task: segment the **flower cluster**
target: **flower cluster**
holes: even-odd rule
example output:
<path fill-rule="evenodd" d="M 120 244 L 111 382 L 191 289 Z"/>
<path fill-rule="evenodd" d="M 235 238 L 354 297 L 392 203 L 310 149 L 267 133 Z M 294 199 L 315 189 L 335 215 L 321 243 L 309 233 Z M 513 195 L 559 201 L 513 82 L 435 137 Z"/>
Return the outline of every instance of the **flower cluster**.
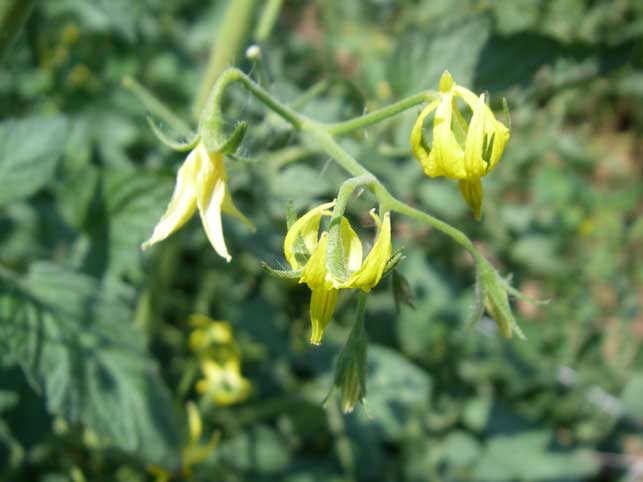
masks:
<path fill-rule="evenodd" d="M 459 181 L 460 190 L 476 219 L 480 219 L 483 195 L 481 179 L 493 169 L 500 159 L 510 135 L 509 129 L 502 123 L 495 119 L 494 114 L 486 103 L 485 93 L 477 96 L 469 90 L 456 84 L 448 71 L 445 71 L 440 80 L 439 89 L 439 98 L 426 106 L 419 115 L 411 134 L 411 146 L 414 154 L 421 164 L 426 175 L 432 177 L 444 176 Z M 429 147 L 424 135 L 424 120 L 435 110 L 432 135 L 432 147 Z M 468 123 L 457 106 L 457 98 L 461 98 L 472 112 L 471 118 Z"/>
<path fill-rule="evenodd" d="M 235 340 L 229 323 L 222 321 L 215 321 L 201 315 L 194 315 L 190 318 L 190 322 L 194 327 L 189 340 L 190 349 L 195 353 L 199 360 L 203 378 L 196 382 L 196 391 L 205 395 L 217 405 L 228 405 L 240 402 L 247 398 L 251 389 L 250 382 L 242 376 L 240 350 Z"/>
<path fill-rule="evenodd" d="M 328 230 L 319 234 L 322 216 L 331 216 L 329 209 L 335 205 L 334 201 L 316 206 L 300 218 L 289 228 L 284 243 L 284 252 L 286 259 L 294 271 L 299 273 L 299 283 L 306 283 L 311 290 L 310 315 L 312 326 L 311 343 L 320 344 L 324 330 L 332 317 L 336 304 L 339 289 L 360 289 L 366 293 L 379 283 L 391 254 L 391 232 L 390 215 L 387 211 L 381 220 L 372 210 L 371 214 L 378 228 L 377 237 L 368 255 L 364 258 L 362 244 L 346 217 L 341 217 L 339 228 L 339 244 L 330 244 Z M 340 270 L 329 270 L 329 257 L 327 253 L 331 250 L 340 252 Z M 336 274 L 340 271 L 343 275 Z"/>

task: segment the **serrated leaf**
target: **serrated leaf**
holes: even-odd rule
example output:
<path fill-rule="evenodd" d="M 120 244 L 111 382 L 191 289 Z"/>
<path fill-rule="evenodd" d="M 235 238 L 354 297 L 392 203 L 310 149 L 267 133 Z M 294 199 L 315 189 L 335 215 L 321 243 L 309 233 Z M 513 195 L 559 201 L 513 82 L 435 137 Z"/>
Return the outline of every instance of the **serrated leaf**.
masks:
<path fill-rule="evenodd" d="M 62 116 L 48 118 L 40 117 L 7 120 L 0 123 L 0 206 L 12 201 L 20 200 L 34 193 L 39 189 L 53 176 L 56 164 L 63 152 L 67 130 L 67 122 Z"/>
<path fill-rule="evenodd" d="M 0 287 L 0 342 L 4 354 L 14 363 L 20 364 L 33 386 L 43 393 L 49 412 L 64 417 L 70 424 L 80 424 L 94 433 L 100 446 L 113 447 L 127 453 L 136 455 L 144 461 L 173 469 L 179 465 L 179 438 L 171 407 L 169 394 L 160 376 L 155 362 L 147 353 L 143 336 L 133 325 L 127 304 L 93 279 L 51 264 L 35 264 L 24 280 L 15 285 L 4 282 Z"/>

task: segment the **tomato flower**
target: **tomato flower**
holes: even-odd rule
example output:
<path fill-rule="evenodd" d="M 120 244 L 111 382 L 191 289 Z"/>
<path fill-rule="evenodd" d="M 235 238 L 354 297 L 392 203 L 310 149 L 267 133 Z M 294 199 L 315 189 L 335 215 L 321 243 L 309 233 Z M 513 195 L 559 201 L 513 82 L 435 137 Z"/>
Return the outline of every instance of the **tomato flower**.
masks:
<path fill-rule="evenodd" d="M 378 226 L 377 238 L 369 254 L 363 259 L 362 243 L 346 218 L 342 217 L 340 224 L 340 235 L 343 260 L 347 273 L 346 279 L 341 279 L 331 273 L 327 266 L 328 232 L 324 231 L 320 237 L 319 228 L 322 216 L 331 216 L 329 209 L 334 206 L 334 202 L 323 204 L 313 209 L 297 220 L 289 229 L 284 242 L 284 250 L 285 256 L 292 269 L 300 272 L 299 283 L 306 283 L 311 290 L 310 315 L 312 327 L 310 342 L 320 345 L 324 330 L 332 317 L 336 304 L 339 289 L 360 289 L 366 292 L 378 284 L 383 274 L 385 266 L 391 255 L 391 239 L 390 216 L 387 212 L 382 222 L 373 212 L 371 213 Z"/>
<path fill-rule="evenodd" d="M 510 136 L 510 131 L 504 124 L 496 120 L 493 113 L 485 101 L 485 94 L 477 96 L 469 90 L 456 84 L 448 71 L 445 71 L 440 80 L 439 86 L 440 94 L 438 99 L 428 104 L 419 115 L 411 134 L 412 151 L 421 164 L 426 175 L 432 177 L 444 176 L 459 181 L 460 190 L 476 219 L 480 219 L 483 194 L 481 178 L 490 172 L 498 163 Z M 423 125 L 426 117 L 434 111 L 432 149 L 428 146 L 423 134 Z M 459 96 L 473 113 L 468 123 L 459 110 L 456 101 Z"/>
<path fill-rule="evenodd" d="M 224 240 L 221 217 L 222 212 L 238 218 L 252 228 L 252 223 L 237 209 L 232 200 L 227 182 L 228 177 L 225 167 L 223 153 L 209 153 L 201 141 L 196 147 L 192 150 L 179 170 L 173 195 L 165 213 L 154 229 L 152 236 L 141 247 L 145 249 L 152 245 L 165 239 L 185 224 L 198 208 L 207 237 L 217 253 L 229 262 L 231 259 Z"/>

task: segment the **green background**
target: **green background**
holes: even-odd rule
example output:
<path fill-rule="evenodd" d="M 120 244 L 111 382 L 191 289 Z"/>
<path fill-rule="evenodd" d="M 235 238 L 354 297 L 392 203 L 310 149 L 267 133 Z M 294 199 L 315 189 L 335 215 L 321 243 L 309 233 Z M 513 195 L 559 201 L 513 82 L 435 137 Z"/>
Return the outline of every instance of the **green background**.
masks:
<path fill-rule="evenodd" d="M 393 246 L 406 248 L 398 272 L 408 281 L 414 304 L 396 309 L 389 276 L 368 298 L 366 325 L 369 341 L 368 405 L 345 417 L 333 399 L 321 406 L 332 381 L 334 362 L 354 319 L 355 293 L 343 293 L 322 347 L 309 346 L 308 288 L 268 276 L 259 265 L 284 266 L 282 249 L 287 201 L 300 211 L 333 197 L 346 175 L 241 89 L 233 88 L 226 104 L 226 127 L 246 119 L 250 127 L 236 158 L 226 160 L 236 204 L 258 227 L 253 235 L 234 219 L 224 220 L 225 237 L 234 260 L 228 265 L 211 248 L 197 219 L 163 243 L 144 253 L 139 249 L 168 203 L 176 171 L 185 157 L 158 143 L 147 124 L 145 107 L 121 84 L 124 76 L 134 77 L 193 127 L 192 104 L 212 49 L 224 50 L 235 44 L 217 41 L 228 2 L 188 0 L 61 0 L 39 2 L 0 66 L 0 481 L 152 481 L 148 463 L 176 470 L 187 438 L 184 403 L 199 398 L 193 388 L 199 365 L 187 346 L 189 314 L 200 313 L 231 322 L 243 354 L 242 373 L 252 381 L 253 393 L 245 403 L 221 408 L 200 400 L 206 436 L 219 429 L 220 445 L 190 476 L 193 481 L 513 481 L 638 480 L 643 462 L 643 217 L 643 4 L 636 0 L 590 1 L 577 0 L 419 1 L 367 0 L 285 1 L 269 37 L 261 41 L 262 63 L 244 60 L 245 47 L 256 41 L 262 1 L 249 18 L 225 23 L 232 36 L 245 32 L 234 61 L 283 101 L 292 101 L 323 78 L 329 85 L 300 110 L 323 121 L 341 121 L 436 85 L 445 68 L 461 85 L 490 94 L 496 108 L 505 95 L 511 112 L 513 134 L 500 164 L 486 179 L 482 222 L 473 221 L 453 181 L 426 178 L 410 154 L 409 133 L 420 108 L 345 138 L 341 144 L 376 174 L 396 196 L 463 229 L 503 274 L 512 273 L 515 286 L 533 297 L 552 299 L 546 307 L 516 302 L 514 311 L 529 341 L 503 340 L 488 317 L 472 330 L 463 328 L 473 306 L 473 275 L 470 257 L 443 234 L 394 215 Z M 351 221 L 362 228 L 374 201 L 365 194 L 349 204 Z M 163 132 L 181 138 L 162 118 L 153 117 Z"/>

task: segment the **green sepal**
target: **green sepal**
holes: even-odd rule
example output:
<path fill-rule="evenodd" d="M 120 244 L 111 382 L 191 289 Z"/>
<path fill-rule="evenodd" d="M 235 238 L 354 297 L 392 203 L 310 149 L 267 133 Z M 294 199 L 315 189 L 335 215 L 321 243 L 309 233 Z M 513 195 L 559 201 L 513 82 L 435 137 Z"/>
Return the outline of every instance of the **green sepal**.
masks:
<path fill-rule="evenodd" d="M 196 146 L 200 139 L 200 134 L 194 134 L 193 140 L 186 142 L 182 142 L 171 139 L 167 134 L 163 132 L 151 116 L 147 115 L 147 120 L 148 124 L 158 140 L 171 149 L 176 151 L 183 152 L 190 151 Z"/>
<path fill-rule="evenodd" d="M 526 295 L 512 286 L 510 285 L 511 277 L 510 275 L 505 279 L 502 280 L 508 293 L 514 297 L 518 299 L 532 304 L 539 305 L 545 305 L 550 303 L 552 301 L 549 299 L 536 299 Z"/>
<path fill-rule="evenodd" d="M 485 292 L 484 287 L 481 282 L 479 274 L 476 270 L 476 280 L 474 289 L 475 295 L 475 301 L 474 310 L 469 319 L 464 326 L 469 329 L 478 324 L 482 318 L 484 314 L 485 306 Z"/>
<path fill-rule="evenodd" d="M 324 401 L 325 404 L 335 390 L 339 390 L 340 406 L 344 413 L 350 413 L 359 402 L 365 403 L 366 391 L 367 361 L 367 352 L 368 344 L 364 324 L 366 294 L 360 292 L 355 322 L 352 328 L 347 341 L 337 359 L 333 385 L 330 389 Z"/>
<path fill-rule="evenodd" d="M 289 200 L 287 204 L 286 211 L 286 215 L 287 229 L 290 229 L 297 219 L 297 215 L 295 210 L 294 208 L 294 204 L 292 200 Z"/>
<path fill-rule="evenodd" d="M 271 275 L 277 278 L 282 279 L 300 279 L 302 272 L 302 270 L 295 270 L 297 271 L 289 270 L 283 270 L 275 269 L 271 267 L 265 262 L 261 262 L 261 267 L 267 272 Z"/>
<path fill-rule="evenodd" d="M 382 279 L 389 275 L 392 271 L 396 269 L 399 264 L 405 257 L 403 253 L 403 248 L 398 248 L 390 257 L 387 262 L 383 270 Z"/>
<path fill-rule="evenodd" d="M 484 304 L 486 309 L 489 314 L 496 322 L 502 335 L 507 338 L 511 338 L 514 331 L 520 339 L 527 339 L 518 325 L 513 315 L 508 299 L 508 292 L 506 282 L 488 262 L 483 259 L 478 259 L 478 273 L 481 291 L 484 295 Z"/>
<path fill-rule="evenodd" d="M 396 311 L 397 315 L 400 313 L 402 304 L 409 306 L 410 308 L 415 309 L 415 302 L 412 290 L 408 281 L 399 271 L 395 270 L 392 273 L 392 288 Z"/>
<path fill-rule="evenodd" d="M 241 121 L 236 124 L 231 135 L 221 142 L 217 139 L 213 139 L 207 135 L 203 135 L 203 139 L 208 152 L 215 152 L 225 154 L 229 154 L 233 153 L 237 150 L 243 139 L 247 130 L 248 125 L 246 121 Z"/>

